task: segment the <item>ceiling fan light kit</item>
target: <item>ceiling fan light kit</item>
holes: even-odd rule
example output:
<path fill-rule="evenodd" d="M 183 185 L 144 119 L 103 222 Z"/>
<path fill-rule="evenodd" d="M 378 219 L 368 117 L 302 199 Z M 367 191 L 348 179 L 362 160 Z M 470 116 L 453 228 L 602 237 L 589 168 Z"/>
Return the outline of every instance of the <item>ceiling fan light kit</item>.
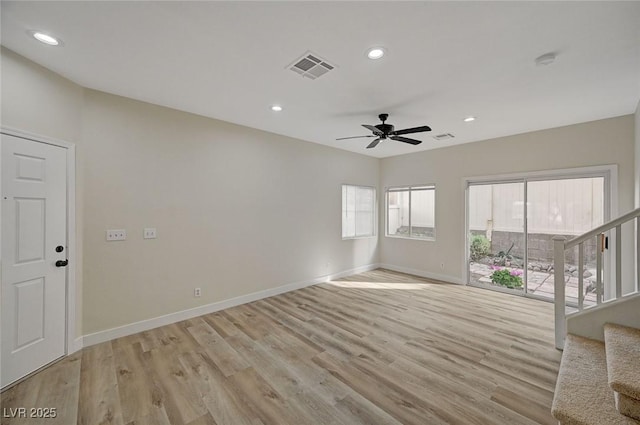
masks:
<path fill-rule="evenodd" d="M 410 138 L 404 137 L 401 135 L 431 131 L 431 128 L 427 126 L 414 127 L 400 130 L 395 130 L 394 126 L 385 122 L 390 114 L 383 113 L 378 116 L 382 123 L 374 126 L 372 125 L 363 124 L 361 125 L 371 131 L 374 135 L 354 136 L 335 139 L 338 140 L 342 140 L 356 138 L 361 138 L 376 137 L 366 148 L 368 149 L 376 147 L 381 141 L 388 139 L 414 145 L 422 144 L 422 141 Z"/>

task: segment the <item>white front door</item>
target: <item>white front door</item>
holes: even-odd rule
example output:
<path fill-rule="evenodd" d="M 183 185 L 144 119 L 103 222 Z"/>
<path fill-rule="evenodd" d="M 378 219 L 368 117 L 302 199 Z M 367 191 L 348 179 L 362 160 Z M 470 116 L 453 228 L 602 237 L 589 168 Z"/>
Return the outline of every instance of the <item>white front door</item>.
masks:
<path fill-rule="evenodd" d="M 67 256 L 66 201 L 67 172 L 66 149 L 47 144 L 1 134 L 2 198 L 1 217 L 2 253 L 1 290 L 1 350 L 0 387 L 4 387 L 65 354 L 66 304 L 66 261 Z"/>

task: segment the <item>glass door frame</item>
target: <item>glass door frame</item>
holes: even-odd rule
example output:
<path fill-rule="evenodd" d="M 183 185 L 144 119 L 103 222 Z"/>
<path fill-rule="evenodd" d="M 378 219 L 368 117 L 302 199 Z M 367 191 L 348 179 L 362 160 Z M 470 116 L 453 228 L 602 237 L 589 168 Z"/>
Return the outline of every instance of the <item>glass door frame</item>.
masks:
<path fill-rule="evenodd" d="M 528 206 L 528 182 L 554 180 L 560 180 L 586 178 L 604 178 L 604 189 L 603 200 L 604 204 L 603 219 L 606 224 L 612 217 L 618 216 L 618 175 L 617 165 L 609 165 L 519 173 L 489 176 L 467 177 L 463 179 L 465 203 L 464 222 L 464 270 L 462 275 L 466 277 L 465 285 L 470 285 L 471 280 L 470 263 L 469 216 L 469 187 L 474 185 L 514 183 L 523 183 L 523 212 L 524 216 L 523 225 L 524 241 L 523 276 L 524 290 L 521 296 L 537 299 L 553 303 L 553 298 L 528 293 Z M 610 257 L 615 258 L 615 235 L 610 235 L 612 240 L 609 244 L 609 255 L 605 255 L 605 270 L 610 270 L 610 273 L 614 273 L 610 264 Z M 497 291 L 520 295 L 511 290 L 496 287 L 491 289 Z M 608 280 L 615 282 L 613 274 Z"/>

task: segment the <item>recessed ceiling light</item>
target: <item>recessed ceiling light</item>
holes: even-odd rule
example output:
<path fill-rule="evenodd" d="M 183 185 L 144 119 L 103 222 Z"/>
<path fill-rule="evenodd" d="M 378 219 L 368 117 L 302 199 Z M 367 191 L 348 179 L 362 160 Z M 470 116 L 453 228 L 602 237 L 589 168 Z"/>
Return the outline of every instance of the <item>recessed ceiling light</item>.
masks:
<path fill-rule="evenodd" d="M 476 118 L 473 116 L 469 116 L 465 118 L 462 120 L 465 122 L 470 122 L 475 121 Z"/>
<path fill-rule="evenodd" d="M 367 52 L 367 57 L 370 59 L 374 60 L 379 59 L 383 57 L 385 53 L 385 50 L 381 47 L 376 47 L 369 49 Z"/>
<path fill-rule="evenodd" d="M 549 53 L 542 55 L 535 59 L 535 64 L 538 66 L 545 66 L 551 64 L 555 61 L 556 57 L 556 53 Z"/>
<path fill-rule="evenodd" d="M 38 31 L 30 31 L 31 36 L 32 36 L 37 40 L 45 44 L 53 46 L 57 46 L 61 44 L 60 40 L 48 34 L 43 33 Z"/>
<path fill-rule="evenodd" d="M 282 110 L 283 108 L 281 106 L 277 105 L 273 105 L 272 107 L 271 105 L 271 110 L 277 112 L 283 111 Z"/>

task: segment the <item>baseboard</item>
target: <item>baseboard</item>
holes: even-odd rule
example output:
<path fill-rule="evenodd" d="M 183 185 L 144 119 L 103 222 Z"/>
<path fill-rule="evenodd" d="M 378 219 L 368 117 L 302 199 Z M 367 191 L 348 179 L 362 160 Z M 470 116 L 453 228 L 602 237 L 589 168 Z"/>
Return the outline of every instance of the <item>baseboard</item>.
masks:
<path fill-rule="evenodd" d="M 422 277 L 441 281 L 455 284 L 464 285 L 464 282 L 459 278 L 453 276 L 434 273 L 416 269 L 393 265 L 389 264 L 382 263 L 378 265 L 381 268 Z"/>
<path fill-rule="evenodd" d="M 74 339 L 71 346 L 69 347 L 69 351 L 66 355 L 70 355 L 82 349 L 84 345 L 84 338 L 85 337 L 81 336 Z"/>
<path fill-rule="evenodd" d="M 244 304 L 310 286 L 347 276 L 373 270 L 381 266 L 377 264 L 372 264 L 352 269 L 303 281 L 292 283 L 245 295 L 161 316 L 89 334 L 80 338 L 80 345 L 86 347 L 159 327 Z"/>

